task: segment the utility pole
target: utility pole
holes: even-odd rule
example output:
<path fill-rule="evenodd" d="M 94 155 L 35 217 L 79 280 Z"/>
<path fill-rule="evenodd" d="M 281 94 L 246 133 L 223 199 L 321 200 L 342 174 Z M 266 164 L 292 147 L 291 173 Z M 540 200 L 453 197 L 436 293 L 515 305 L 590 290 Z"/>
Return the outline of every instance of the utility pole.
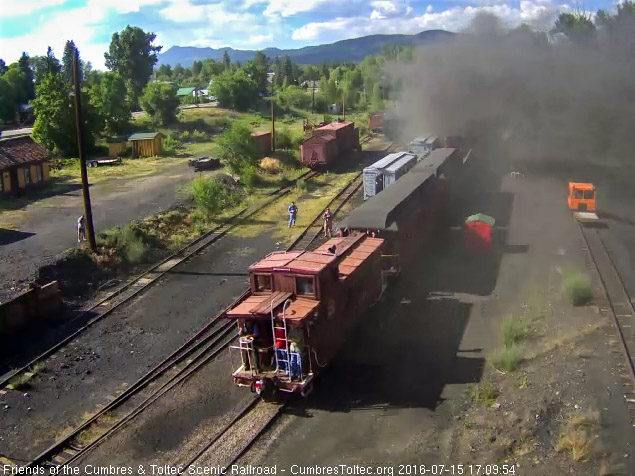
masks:
<path fill-rule="evenodd" d="M 73 56 L 74 95 L 77 138 L 81 174 L 82 188 L 84 203 L 84 214 L 86 222 L 86 231 L 88 236 L 89 246 L 92 251 L 96 251 L 96 243 L 93 224 L 92 213 L 88 183 L 85 152 L 84 149 L 83 132 L 84 128 L 82 115 L 81 98 L 80 77 L 78 61 L 78 53 L 76 49 Z"/>
<path fill-rule="evenodd" d="M 315 94 L 315 79 L 313 79 L 312 90 L 312 107 L 311 112 L 314 113 Z"/>
<path fill-rule="evenodd" d="M 344 121 L 346 120 L 345 109 L 346 95 L 347 94 L 343 93 L 343 103 L 342 101 L 343 109 L 343 119 Z"/>
<path fill-rule="evenodd" d="M 272 82 L 271 105 L 271 146 L 272 152 L 275 152 L 275 122 L 274 99 L 274 83 L 272 78 Z"/>

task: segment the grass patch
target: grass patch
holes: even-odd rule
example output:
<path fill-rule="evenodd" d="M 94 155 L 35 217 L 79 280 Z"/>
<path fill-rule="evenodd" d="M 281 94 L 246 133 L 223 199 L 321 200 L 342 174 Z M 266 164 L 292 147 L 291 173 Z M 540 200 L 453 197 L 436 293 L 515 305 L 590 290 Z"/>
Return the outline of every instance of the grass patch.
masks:
<path fill-rule="evenodd" d="M 307 182 L 303 179 L 299 179 L 296 183 L 296 188 L 301 191 L 304 192 L 305 192 L 308 190 L 308 186 Z"/>
<path fill-rule="evenodd" d="M 519 344 L 527 339 L 528 335 L 528 326 L 526 320 L 521 316 L 511 316 L 503 320 L 500 329 L 500 335 L 501 345 L 505 347 L 509 347 L 516 344 Z"/>
<path fill-rule="evenodd" d="M 472 384 L 470 387 L 470 397 L 472 402 L 482 404 L 486 406 L 490 406 L 496 403 L 499 394 L 497 389 L 494 384 L 490 381 L 487 380 L 477 384 Z"/>
<path fill-rule="evenodd" d="M 600 415 L 598 410 L 594 409 L 589 409 L 584 412 L 573 415 L 564 426 L 561 430 L 557 445 L 557 452 L 568 452 L 572 459 L 579 462 L 586 462 L 590 460 L 593 452 L 592 433 L 600 424 Z"/>
<path fill-rule="evenodd" d="M 500 347 L 492 351 L 488 356 L 488 360 L 494 369 L 504 373 L 509 373 L 515 371 L 519 366 L 523 359 L 524 351 L 524 347 L 518 344 L 514 344 L 507 347 Z"/>
<path fill-rule="evenodd" d="M 31 387 L 31 382 L 33 378 L 37 375 L 41 373 L 45 370 L 45 366 L 42 362 L 38 362 L 26 371 L 12 377 L 9 381 L 7 388 L 14 390 L 23 390 Z"/>
<path fill-rule="evenodd" d="M 197 216 L 208 222 L 217 216 L 224 210 L 239 202 L 239 197 L 236 191 L 231 189 L 228 185 L 221 181 L 214 178 L 199 177 L 191 182 L 191 196 L 195 204 Z"/>
<path fill-rule="evenodd" d="M 578 271 L 571 271 L 564 274 L 563 286 L 563 290 L 570 302 L 575 306 L 582 306 L 589 303 L 592 298 L 592 294 L 591 281 L 588 275 L 585 274 Z"/>

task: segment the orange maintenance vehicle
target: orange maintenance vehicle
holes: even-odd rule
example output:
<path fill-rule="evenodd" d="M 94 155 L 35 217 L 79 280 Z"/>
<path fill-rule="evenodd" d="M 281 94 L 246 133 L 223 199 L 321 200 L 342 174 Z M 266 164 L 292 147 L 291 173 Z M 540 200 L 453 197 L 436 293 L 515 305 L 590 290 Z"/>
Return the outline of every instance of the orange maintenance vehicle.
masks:
<path fill-rule="evenodd" d="M 570 209 L 574 211 L 575 218 L 580 221 L 594 221 L 599 219 L 596 213 L 596 190 L 594 185 L 590 183 L 583 183 L 569 182 L 568 205 Z"/>

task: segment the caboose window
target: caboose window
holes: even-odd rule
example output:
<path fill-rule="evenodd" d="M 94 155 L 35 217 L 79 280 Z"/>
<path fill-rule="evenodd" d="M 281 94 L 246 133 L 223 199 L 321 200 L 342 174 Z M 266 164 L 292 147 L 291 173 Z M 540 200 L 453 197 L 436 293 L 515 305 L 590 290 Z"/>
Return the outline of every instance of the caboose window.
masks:
<path fill-rule="evenodd" d="M 582 199 L 583 197 L 583 191 L 579 189 L 574 189 L 573 196 L 574 199 Z"/>
<path fill-rule="evenodd" d="M 272 282 L 271 275 L 257 274 L 255 276 L 255 280 L 256 292 L 272 291 Z"/>
<path fill-rule="evenodd" d="M 584 191 L 584 199 L 593 199 L 594 197 L 594 190 L 588 190 Z"/>
<path fill-rule="evenodd" d="M 298 295 L 308 295 L 315 296 L 314 278 L 310 277 L 296 277 L 296 289 Z"/>

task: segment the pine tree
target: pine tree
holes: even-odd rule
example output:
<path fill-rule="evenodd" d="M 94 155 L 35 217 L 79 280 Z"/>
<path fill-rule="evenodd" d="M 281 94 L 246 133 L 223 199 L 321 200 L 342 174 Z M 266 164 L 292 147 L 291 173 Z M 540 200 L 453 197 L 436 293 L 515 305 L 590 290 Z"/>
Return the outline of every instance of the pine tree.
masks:
<path fill-rule="evenodd" d="M 0 59 L 0 76 L 5 74 L 6 73 L 8 69 L 4 60 Z"/>
<path fill-rule="evenodd" d="M 21 71 L 25 74 L 26 78 L 25 86 L 26 98 L 27 102 L 35 98 L 34 72 L 32 68 L 30 59 L 26 52 L 23 52 L 22 55 L 18 61 L 18 66 Z"/>
<path fill-rule="evenodd" d="M 222 62 L 225 70 L 229 70 L 231 66 L 231 59 L 226 49 L 223 54 Z"/>
<path fill-rule="evenodd" d="M 68 40 L 65 45 L 64 50 L 62 62 L 62 74 L 67 83 L 73 83 L 73 56 L 77 55 L 79 60 L 79 53 L 74 43 L 72 40 Z"/>

